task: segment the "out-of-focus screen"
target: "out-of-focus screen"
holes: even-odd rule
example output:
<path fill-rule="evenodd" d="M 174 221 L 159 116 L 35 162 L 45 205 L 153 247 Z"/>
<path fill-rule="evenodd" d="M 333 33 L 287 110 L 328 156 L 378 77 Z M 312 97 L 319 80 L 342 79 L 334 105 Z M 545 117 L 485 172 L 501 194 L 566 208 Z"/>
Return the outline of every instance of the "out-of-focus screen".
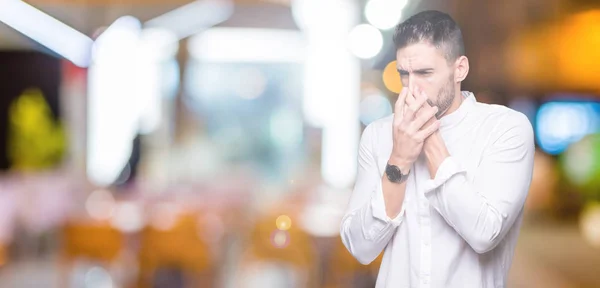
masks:
<path fill-rule="evenodd" d="M 592 134 L 598 133 L 600 129 L 600 102 L 580 101 L 576 99 L 569 100 L 545 102 L 539 106 L 535 119 L 536 123 L 536 132 L 540 148 L 551 154 L 560 154 L 572 144 L 580 140 L 585 136 Z"/>

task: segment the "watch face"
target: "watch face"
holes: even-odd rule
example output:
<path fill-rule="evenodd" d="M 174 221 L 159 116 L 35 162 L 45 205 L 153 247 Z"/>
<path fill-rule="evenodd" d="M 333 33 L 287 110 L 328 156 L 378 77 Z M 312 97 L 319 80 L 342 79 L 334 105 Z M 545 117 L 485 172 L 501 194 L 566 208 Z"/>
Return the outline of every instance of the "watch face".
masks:
<path fill-rule="evenodd" d="M 402 178 L 402 174 L 400 170 L 397 166 L 388 164 L 386 167 L 386 172 L 387 176 L 390 181 L 395 183 L 400 182 Z"/>

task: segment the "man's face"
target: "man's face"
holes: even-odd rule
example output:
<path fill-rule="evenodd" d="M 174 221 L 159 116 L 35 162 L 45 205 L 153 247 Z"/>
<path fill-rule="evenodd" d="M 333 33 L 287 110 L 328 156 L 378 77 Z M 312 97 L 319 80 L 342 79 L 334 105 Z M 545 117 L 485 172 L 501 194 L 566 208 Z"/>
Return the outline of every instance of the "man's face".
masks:
<path fill-rule="evenodd" d="M 442 117 L 454 100 L 456 83 L 454 80 L 454 65 L 449 63 L 441 52 L 432 45 L 421 41 L 420 43 L 412 44 L 398 50 L 396 55 L 397 59 L 397 68 L 400 74 L 402 85 L 409 88 L 409 91 L 416 87 L 425 92 L 429 99 L 428 103 L 433 106 L 437 106 L 439 111 L 436 117 L 438 118 Z"/>

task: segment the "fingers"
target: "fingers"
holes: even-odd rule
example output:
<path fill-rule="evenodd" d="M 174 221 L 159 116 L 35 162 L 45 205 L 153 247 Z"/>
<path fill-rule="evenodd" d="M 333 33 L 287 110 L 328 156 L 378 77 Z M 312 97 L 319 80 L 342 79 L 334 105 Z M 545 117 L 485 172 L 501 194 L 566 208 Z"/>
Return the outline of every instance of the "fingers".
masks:
<path fill-rule="evenodd" d="M 439 120 L 435 120 L 432 124 L 421 130 L 416 133 L 415 138 L 422 142 L 430 136 L 439 129 L 440 125 L 440 121 Z"/>
<path fill-rule="evenodd" d="M 417 86 L 416 86 L 411 90 L 412 92 L 407 97 L 406 101 L 407 105 L 410 105 L 417 101 L 414 95 L 417 95 L 423 97 L 427 97 L 423 90 Z M 433 106 L 428 98 L 427 98 L 426 102 L 423 105 L 416 113 L 416 117 L 414 118 L 420 117 L 423 113 L 425 109 L 423 108 L 431 107 Z"/>
<path fill-rule="evenodd" d="M 414 89 L 413 89 L 410 94 L 409 92 L 406 98 L 406 104 L 410 106 L 411 105 L 416 101 L 416 99 L 414 95 L 416 95 Z"/>
<path fill-rule="evenodd" d="M 403 88 L 401 91 L 395 104 L 394 113 L 394 125 L 398 125 L 401 121 L 403 119 L 404 113 L 404 108 L 407 96 L 409 94 L 407 88 Z"/>
<path fill-rule="evenodd" d="M 433 106 L 430 101 L 427 95 L 422 89 L 417 86 L 413 88 L 412 94 L 415 95 L 413 99 L 416 99 L 416 97 L 423 97 L 427 99 L 425 104 L 424 105 L 425 107 L 429 106 Z"/>
<path fill-rule="evenodd" d="M 436 107 L 432 107 L 428 106 L 426 107 L 422 107 L 417 116 L 411 124 L 410 129 L 410 131 L 415 131 L 415 132 L 419 130 L 428 122 L 433 118 L 435 118 L 436 113 L 438 112 L 438 108 Z M 422 113 L 420 112 L 423 111 Z"/>
<path fill-rule="evenodd" d="M 407 107 L 405 115 L 404 119 L 407 121 L 410 121 L 414 119 L 415 115 L 423 105 L 426 102 L 427 98 L 422 94 L 420 95 L 415 95 L 416 97 L 416 101 Z"/>

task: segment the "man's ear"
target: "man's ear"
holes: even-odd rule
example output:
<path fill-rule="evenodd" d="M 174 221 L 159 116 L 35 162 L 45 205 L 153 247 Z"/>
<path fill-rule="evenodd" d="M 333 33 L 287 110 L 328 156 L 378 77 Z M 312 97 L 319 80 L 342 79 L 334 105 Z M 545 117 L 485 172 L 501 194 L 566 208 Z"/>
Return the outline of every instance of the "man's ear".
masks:
<path fill-rule="evenodd" d="M 461 82 L 467 77 L 469 70 L 469 62 L 467 57 L 465 56 L 460 56 L 455 62 L 455 77 L 454 81 L 457 82 Z"/>

